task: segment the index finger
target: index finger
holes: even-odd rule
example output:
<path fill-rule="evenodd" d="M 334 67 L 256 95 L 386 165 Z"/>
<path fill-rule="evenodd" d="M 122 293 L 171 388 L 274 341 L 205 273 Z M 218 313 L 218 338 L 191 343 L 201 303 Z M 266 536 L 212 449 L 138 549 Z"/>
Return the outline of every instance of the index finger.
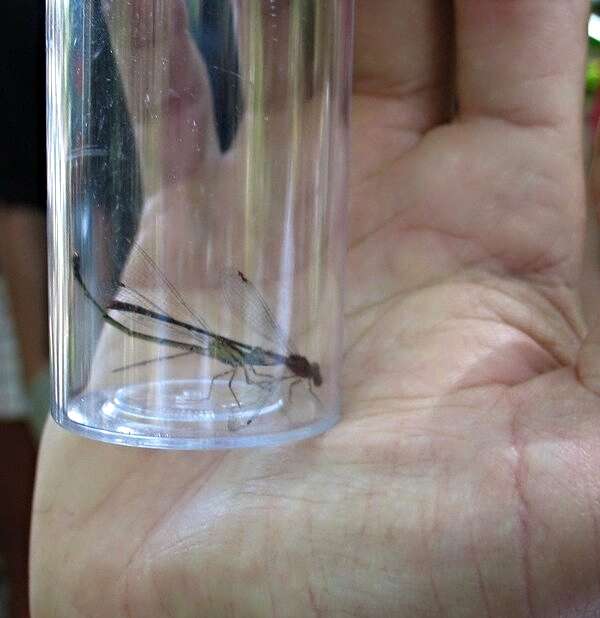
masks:
<path fill-rule="evenodd" d="M 457 83 L 460 111 L 462 118 L 491 118 L 503 120 L 518 126 L 566 128 L 578 145 L 583 92 L 581 84 L 585 54 L 585 25 L 589 10 L 589 0 L 456 0 L 457 39 Z"/>
<path fill-rule="evenodd" d="M 395 126 L 422 133 L 448 119 L 452 108 L 451 86 L 453 55 L 452 51 L 453 37 L 452 2 L 447 0 L 400 1 L 396 0 L 358 0 L 356 6 L 356 30 L 354 84 L 355 93 L 360 96 L 387 98 L 393 111 Z"/>

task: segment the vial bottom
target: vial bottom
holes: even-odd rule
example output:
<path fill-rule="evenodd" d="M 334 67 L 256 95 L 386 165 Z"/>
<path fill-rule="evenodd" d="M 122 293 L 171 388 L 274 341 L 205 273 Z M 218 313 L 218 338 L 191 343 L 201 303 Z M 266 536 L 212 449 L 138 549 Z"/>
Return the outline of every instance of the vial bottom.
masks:
<path fill-rule="evenodd" d="M 292 391 L 284 385 L 249 384 L 242 380 L 188 379 L 134 384 L 119 388 L 85 392 L 71 399 L 64 410 L 53 409 L 53 418 L 64 428 L 85 437 L 115 444 L 161 449 L 220 449 L 279 445 L 316 436 L 333 426 L 339 418 L 339 410 L 326 408 L 315 394 L 305 385 Z"/>

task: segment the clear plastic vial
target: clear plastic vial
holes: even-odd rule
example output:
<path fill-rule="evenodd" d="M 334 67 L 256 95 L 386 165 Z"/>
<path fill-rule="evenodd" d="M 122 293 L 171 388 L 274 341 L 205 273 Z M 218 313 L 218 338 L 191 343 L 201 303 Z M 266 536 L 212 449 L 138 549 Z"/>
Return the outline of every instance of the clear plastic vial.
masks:
<path fill-rule="evenodd" d="M 353 1 L 347 0 L 48 0 L 48 140 L 49 152 L 51 351 L 54 389 L 53 418 L 65 428 L 88 437 L 124 445 L 185 449 L 273 445 L 313 436 L 331 427 L 339 419 L 343 270 L 346 247 L 345 216 Z"/>

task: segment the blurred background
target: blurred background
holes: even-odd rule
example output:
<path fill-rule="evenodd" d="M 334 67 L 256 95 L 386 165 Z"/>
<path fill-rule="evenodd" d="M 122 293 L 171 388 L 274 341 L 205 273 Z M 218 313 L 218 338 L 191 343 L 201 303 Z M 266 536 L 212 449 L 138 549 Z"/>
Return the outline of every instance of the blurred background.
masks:
<path fill-rule="evenodd" d="M 0 97 L 0 142 L 3 152 L 0 162 L 0 543 L 0 618 L 25 618 L 29 616 L 27 598 L 27 563 L 30 512 L 38 440 L 48 414 L 49 397 L 46 258 L 45 88 L 44 39 L 44 0 L 5 0 L 6 15 L 0 24 L 0 83 L 3 87 Z M 218 42 L 232 35 L 232 24 L 215 18 L 224 12 L 214 9 L 226 0 L 194 0 L 196 10 L 204 11 L 203 31 L 194 33 L 200 50 L 207 62 L 217 110 L 240 109 L 239 105 L 223 104 L 222 97 L 238 97 L 236 80 L 218 71 L 211 71 L 211 53 L 224 47 Z M 594 134 L 600 121 L 600 0 L 594 0 L 588 29 L 589 57 L 586 72 L 585 126 L 586 156 L 590 158 Z M 93 42 L 95 71 L 109 79 L 118 79 L 106 32 L 98 29 L 98 41 Z M 227 150 L 235 133 L 238 118 L 217 116 L 215 120 L 222 150 Z M 113 187 L 113 191 L 131 194 L 131 186 Z M 120 225 L 135 228 L 135 218 L 121 221 Z M 135 160 L 136 154 L 132 144 L 128 156 Z M 132 185 L 140 180 L 135 174 L 128 182 Z"/>

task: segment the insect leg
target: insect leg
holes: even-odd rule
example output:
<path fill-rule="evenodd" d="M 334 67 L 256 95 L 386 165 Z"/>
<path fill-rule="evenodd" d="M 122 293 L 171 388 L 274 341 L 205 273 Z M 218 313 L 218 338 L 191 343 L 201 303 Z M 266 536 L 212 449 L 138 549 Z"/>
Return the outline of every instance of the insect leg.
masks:
<path fill-rule="evenodd" d="M 229 387 L 229 389 L 238 407 L 242 407 L 237 396 L 236 395 L 232 385 L 236 374 L 239 368 L 239 366 L 235 366 L 231 372 L 231 376 L 228 383 Z"/>
<path fill-rule="evenodd" d="M 220 373 L 212 377 L 211 380 L 209 388 L 207 397 L 205 399 L 207 400 L 211 398 L 213 389 L 214 387 L 215 381 L 234 372 L 236 370 L 228 369 L 227 370 Z"/>
<path fill-rule="evenodd" d="M 170 360 L 192 354 L 195 352 L 193 351 L 185 351 L 177 353 L 160 356 L 155 358 L 137 362 L 127 365 L 116 368 L 111 371 L 114 373 L 121 372 L 126 370 L 140 367 L 145 366 L 163 361 Z"/>
<path fill-rule="evenodd" d="M 322 405 L 322 402 L 313 390 L 312 387 L 312 383 L 309 382 L 308 390 L 315 400 L 321 405 Z"/>
<path fill-rule="evenodd" d="M 302 378 L 297 378 L 297 379 L 291 382 L 289 387 L 288 394 L 288 398 L 291 404 L 292 400 L 293 388 L 302 381 Z"/>
<path fill-rule="evenodd" d="M 255 376 L 256 375 L 257 377 L 261 377 L 269 379 L 270 378 L 271 379 L 274 377 L 270 374 L 266 374 L 258 372 L 253 365 L 251 365 L 251 369 Z"/>
<path fill-rule="evenodd" d="M 252 380 L 248 372 L 247 365 L 242 366 L 244 372 L 246 383 L 249 385 L 258 386 L 260 389 L 270 391 L 275 381 L 272 375 L 266 374 L 261 374 L 256 371 L 252 365 L 250 367 L 253 373 L 257 376 L 267 378 L 263 380 Z"/>

